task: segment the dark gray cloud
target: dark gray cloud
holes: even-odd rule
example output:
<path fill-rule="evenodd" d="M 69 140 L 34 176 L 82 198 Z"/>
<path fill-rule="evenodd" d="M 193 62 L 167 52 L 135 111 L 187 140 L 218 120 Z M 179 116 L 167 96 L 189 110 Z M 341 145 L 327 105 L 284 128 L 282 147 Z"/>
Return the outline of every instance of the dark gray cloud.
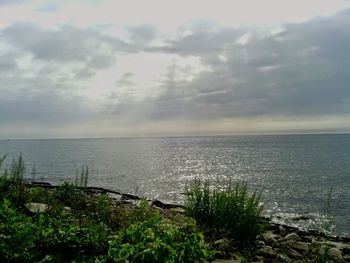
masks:
<path fill-rule="evenodd" d="M 66 93 L 68 87 L 64 87 L 63 84 L 53 82 L 53 80 L 45 77 L 25 78 L 18 75 L 16 81 L 11 77 L 0 77 L 1 84 L 0 111 L 0 122 L 4 123 L 14 121 L 26 123 L 49 124 L 70 123 L 76 121 L 80 121 L 94 116 L 94 114 L 85 103 L 84 98 Z"/>
<path fill-rule="evenodd" d="M 203 63 L 212 70 L 202 72 L 191 82 L 177 81 L 171 72 L 174 68 L 170 69 L 161 87 L 162 93 L 158 98 L 146 101 L 138 106 L 148 108 L 149 103 L 153 105 L 153 119 L 182 118 L 253 117 L 308 117 L 350 114 L 350 70 L 350 10 L 346 10 L 331 17 L 316 18 L 307 22 L 294 24 L 284 24 L 281 33 L 272 33 L 250 29 L 221 29 L 214 32 L 201 30 L 171 42 L 167 46 L 148 49 L 149 52 L 159 52 L 174 53 L 183 56 L 195 56 L 200 58 Z M 249 36 L 246 43 L 238 41 L 244 36 Z"/>
<path fill-rule="evenodd" d="M 122 41 L 115 38 L 104 36 L 91 29 L 84 29 L 67 26 L 63 26 L 56 30 L 46 30 L 34 24 L 22 23 L 16 23 L 2 30 L 1 34 L 1 38 L 11 45 L 34 55 L 36 59 L 48 62 L 64 63 L 75 62 L 85 63 L 89 68 L 102 69 L 110 67 L 115 61 L 115 56 L 117 52 L 128 52 L 129 46 Z"/>
<path fill-rule="evenodd" d="M 27 2 L 29 2 L 29 0 L 0 0 L 0 6 L 9 5 L 13 5 L 22 3 Z"/>
<path fill-rule="evenodd" d="M 143 25 L 130 27 L 125 28 L 129 33 L 129 37 L 133 44 L 138 47 L 144 47 L 151 43 L 156 37 L 158 32 L 157 31 L 156 27 L 152 26 L 154 25 L 146 25 L 148 24 Z"/>
<path fill-rule="evenodd" d="M 16 60 L 19 56 L 19 54 L 13 52 L 10 52 L 0 55 L 0 75 L 3 74 L 10 73 L 17 70 L 17 64 Z"/>
<path fill-rule="evenodd" d="M 108 68 L 114 65 L 117 55 L 132 50 L 127 44 L 115 38 L 105 36 L 93 30 L 64 26 L 54 30 L 44 29 L 38 25 L 27 23 L 17 23 L 0 30 L 0 42 L 5 48 L 0 56 L 0 121 L 6 122 L 38 123 L 45 125 L 76 122 L 94 119 L 98 112 L 92 110 L 91 106 L 86 97 L 76 95 L 82 90 L 89 79 L 95 75 L 97 71 Z M 24 64 L 20 68 L 19 61 L 24 59 Z"/>

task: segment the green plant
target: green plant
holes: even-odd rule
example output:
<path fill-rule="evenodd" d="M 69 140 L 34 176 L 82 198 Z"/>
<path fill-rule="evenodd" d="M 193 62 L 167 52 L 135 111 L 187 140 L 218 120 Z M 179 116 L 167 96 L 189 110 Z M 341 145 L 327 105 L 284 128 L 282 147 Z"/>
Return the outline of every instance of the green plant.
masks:
<path fill-rule="evenodd" d="M 30 202 L 45 203 L 49 203 L 50 201 L 50 194 L 48 190 L 41 187 L 34 187 L 28 189 L 28 201 Z"/>
<path fill-rule="evenodd" d="M 5 169 L 0 179 L 0 200 L 5 198 L 9 199 L 13 202 L 18 205 L 23 205 L 26 201 L 28 197 L 28 193 L 25 184 L 24 180 L 25 170 L 25 165 L 21 154 L 17 159 L 13 159 L 9 169 Z M 4 161 L 6 156 L 5 156 L 0 159 L 0 168 Z"/>
<path fill-rule="evenodd" d="M 77 188 L 74 184 L 66 182 L 64 182 L 59 188 L 55 189 L 52 195 L 51 205 L 60 204 L 65 205 L 63 206 L 68 206 L 76 210 L 86 209 L 89 197 L 83 190 Z"/>
<path fill-rule="evenodd" d="M 196 178 L 186 190 L 185 208 L 187 215 L 196 219 L 200 226 L 204 228 L 206 232 L 213 235 L 218 234 L 225 234 L 237 244 L 241 247 L 255 245 L 256 237 L 264 231 L 265 225 L 262 219 L 262 213 L 263 209 L 260 203 L 260 194 L 257 193 L 249 194 L 245 184 L 237 184 L 229 183 L 221 189 L 217 186 L 212 188 L 208 181 L 202 182 Z"/>
<path fill-rule="evenodd" d="M 132 224 L 127 228 L 120 231 L 116 237 L 109 243 L 108 255 L 107 259 L 116 262 L 202 262 L 210 255 L 204 243 L 202 234 L 197 231 L 194 224 L 191 222 L 185 223 L 182 227 L 178 227 L 163 220 L 157 217 L 152 217 L 145 221 Z"/>
<path fill-rule="evenodd" d="M 89 171 L 88 166 L 83 166 L 79 177 L 78 174 L 75 179 L 75 186 L 82 187 L 87 187 L 88 181 Z"/>
<path fill-rule="evenodd" d="M 35 232 L 35 228 L 32 223 L 32 219 L 18 212 L 13 203 L 9 199 L 4 199 L 0 204 L 0 257 L 3 262 L 32 262 L 35 257 L 35 253 L 31 250 L 34 248 Z"/>
<path fill-rule="evenodd" d="M 98 195 L 89 197 L 86 209 L 86 216 L 88 217 L 95 222 L 102 222 L 107 225 L 111 225 L 112 223 L 112 215 L 113 209 L 112 205 L 111 200 L 106 194 L 101 194 L 103 195 Z"/>
<path fill-rule="evenodd" d="M 146 199 L 141 199 L 139 202 L 138 206 L 129 214 L 129 223 L 141 222 L 149 220 L 149 218 L 160 218 L 160 214 L 153 211 L 152 211 L 150 206 Z"/>
<path fill-rule="evenodd" d="M 326 233 L 331 234 L 333 229 L 332 220 L 333 220 L 332 211 L 332 196 L 334 191 L 333 186 L 331 186 L 327 194 L 324 210 L 324 214 L 325 222 L 323 225 L 320 230 L 326 232 Z"/>
<path fill-rule="evenodd" d="M 319 242 L 313 242 L 310 248 L 309 258 L 307 262 L 312 263 L 324 263 L 331 262 L 331 259 L 328 254 L 327 251 L 330 247 L 329 245 L 323 245 Z"/>

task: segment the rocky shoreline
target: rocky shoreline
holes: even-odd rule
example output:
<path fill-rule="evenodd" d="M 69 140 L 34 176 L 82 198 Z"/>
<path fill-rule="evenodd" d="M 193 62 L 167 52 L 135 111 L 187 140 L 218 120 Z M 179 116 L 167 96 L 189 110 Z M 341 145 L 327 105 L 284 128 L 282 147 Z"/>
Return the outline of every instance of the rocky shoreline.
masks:
<path fill-rule="evenodd" d="M 291 226 L 273 223 L 266 218 L 267 226 L 267 230 L 264 235 L 258 238 L 257 247 L 252 258 L 252 262 L 322 262 L 350 262 L 350 237 L 330 236 L 323 233 L 312 230 L 302 230 Z M 81 187 L 86 191 L 92 194 L 106 194 L 117 203 L 132 207 L 138 205 L 141 198 L 135 195 L 122 193 L 98 187 Z M 170 216 L 174 219 L 180 222 L 184 214 L 184 210 L 182 205 L 165 203 L 159 200 L 148 200 L 153 208 L 160 211 L 166 217 Z M 239 252 L 232 248 L 226 259 L 216 259 L 211 262 L 217 263 L 236 263 L 241 262 L 241 256 Z M 229 240 L 222 238 L 211 242 L 213 247 L 221 248 L 230 245 Z M 30 187 L 57 188 L 49 183 L 40 182 L 30 182 L 26 184 Z"/>

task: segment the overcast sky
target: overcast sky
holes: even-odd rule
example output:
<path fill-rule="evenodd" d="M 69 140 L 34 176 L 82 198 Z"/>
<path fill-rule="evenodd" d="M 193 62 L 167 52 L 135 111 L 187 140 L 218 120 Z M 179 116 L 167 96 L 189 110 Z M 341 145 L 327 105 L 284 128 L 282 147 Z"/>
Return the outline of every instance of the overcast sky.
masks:
<path fill-rule="evenodd" d="M 135 136 L 199 135 L 212 134 L 350 132 L 350 1 L 342 0 L 290 0 L 241 1 L 229 0 L 201 1 L 179 0 L 173 1 L 161 0 L 155 1 L 51 0 L 0 0 L 0 138 L 100 137 Z"/>

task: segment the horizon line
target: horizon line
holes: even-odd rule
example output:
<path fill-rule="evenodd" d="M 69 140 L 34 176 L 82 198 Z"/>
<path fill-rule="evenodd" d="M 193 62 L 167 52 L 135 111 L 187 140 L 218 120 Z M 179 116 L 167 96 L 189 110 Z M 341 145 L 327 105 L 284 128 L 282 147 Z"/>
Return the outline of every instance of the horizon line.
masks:
<path fill-rule="evenodd" d="M 10 141 L 31 140 L 77 140 L 82 139 L 80 140 L 87 139 L 131 139 L 164 138 L 174 138 L 197 137 L 220 137 L 243 136 L 277 136 L 300 135 L 350 135 L 350 131 L 328 132 L 317 132 L 313 131 L 307 132 L 283 132 L 277 133 L 279 132 L 255 133 L 243 133 L 221 134 L 183 134 L 161 135 L 144 135 L 122 136 L 101 136 L 79 137 L 58 137 L 36 138 L 25 137 L 21 138 L 0 138 L 0 141 Z"/>

